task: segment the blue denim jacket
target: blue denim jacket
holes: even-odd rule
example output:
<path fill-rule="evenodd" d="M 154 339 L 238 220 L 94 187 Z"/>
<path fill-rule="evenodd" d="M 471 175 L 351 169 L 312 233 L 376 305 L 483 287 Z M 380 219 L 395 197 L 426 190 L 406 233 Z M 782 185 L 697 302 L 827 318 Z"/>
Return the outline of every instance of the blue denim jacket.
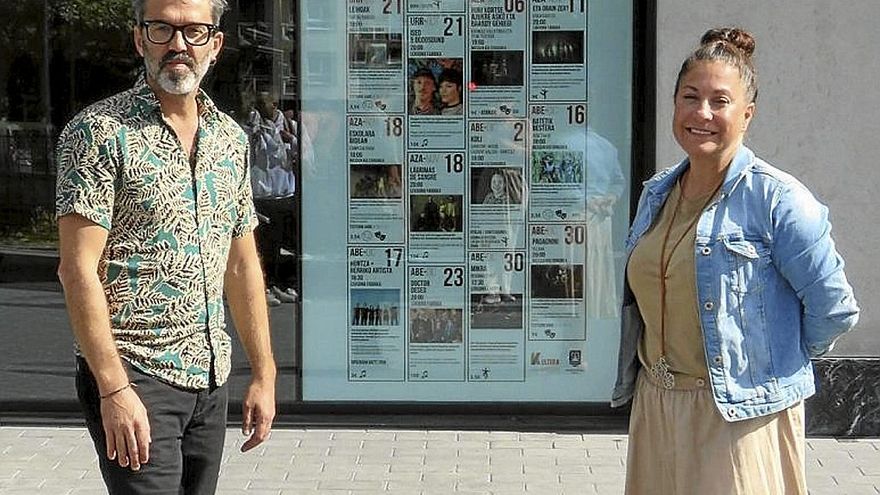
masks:
<path fill-rule="evenodd" d="M 705 209 L 698 221 L 694 248 L 698 306 L 710 382 L 716 406 L 727 421 L 736 421 L 781 411 L 816 392 L 810 358 L 829 352 L 835 339 L 857 324 L 859 309 L 843 270 L 844 264 L 831 238 L 828 211 L 799 181 L 756 157 L 752 151 L 742 146 L 728 168 L 719 196 Z M 612 406 L 624 405 L 632 398 L 639 366 L 637 347 L 645 326 L 630 288 L 625 283 L 617 380 L 612 396 Z M 672 187 L 689 165 L 687 159 L 676 166 L 660 172 L 645 183 L 626 245 L 627 258 L 658 215 Z"/>

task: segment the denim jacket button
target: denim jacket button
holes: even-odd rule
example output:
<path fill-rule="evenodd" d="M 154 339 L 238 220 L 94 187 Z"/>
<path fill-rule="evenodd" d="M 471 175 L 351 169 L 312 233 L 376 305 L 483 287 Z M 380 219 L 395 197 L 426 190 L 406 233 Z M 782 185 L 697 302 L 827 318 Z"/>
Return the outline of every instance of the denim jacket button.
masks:
<path fill-rule="evenodd" d="M 709 247 L 704 247 L 701 249 L 701 253 L 703 256 L 707 256 L 711 254 L 712 249 Z"/>
<path fill-rule="evenodd" d="M 711 301 L 706 301 L 704 304 L 704 309 L 707 311 L 711 311 L 714 307 L 714 303 Z"/>

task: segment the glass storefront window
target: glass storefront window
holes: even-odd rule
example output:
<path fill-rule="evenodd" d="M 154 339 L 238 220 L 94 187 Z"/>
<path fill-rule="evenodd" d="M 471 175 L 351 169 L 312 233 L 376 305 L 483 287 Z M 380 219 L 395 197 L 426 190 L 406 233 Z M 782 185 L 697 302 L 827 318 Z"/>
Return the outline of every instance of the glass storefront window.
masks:
<path fill-rule="evenodd" d="M 302 121 L 311 149 L 303 160 L 303 398 L 308 401 L 489 402 L 573 401 L 604 402 L 610 395 L 616 354 L 622 247 L 628 219 L 632 109 L 632 5 L 614 1 L 558 0 L 348 0 L 335 9 L 318 0 L 303 3 L 302 66 L 306 68 L 302 92 Z"/>
<path fill-rule="evenodd" d="M 269 280 L 273 343 L 279 366 L 278 398 L 282 411 L 324 401 L 433 402 L 605 402 L 610 391 L 616 354 L 622 249 L 629 218 L 632 135 L 633 3 L 610 0 L 232 0 L 222 22 L 225 49 L 202 85 L 215 102 L 247 129 L 280 114 L 285 126 L 277 145 L 251 134 L 262 154 L 252 165 L 272 158 L 270 149 L 283 148 L 292 177 L 283 202 L 256 200 L 264 224 L 282 226 L 270 235 L 258 233 Z M 132 42 L 130 0 L 24 0 L 0 5 L 0 295 L 6 342 L 0 360 L 0 408 L 62 409 L 74 406 L 72 338 L 56 273 L 57 256 L 54 212 L 54 144 L 62 125 L 87 105 L 130 87 L 143 69 Z M 240 348 L 234 354 L 231 398 L 239 397 L 248 380 L 247 362 Z"/>

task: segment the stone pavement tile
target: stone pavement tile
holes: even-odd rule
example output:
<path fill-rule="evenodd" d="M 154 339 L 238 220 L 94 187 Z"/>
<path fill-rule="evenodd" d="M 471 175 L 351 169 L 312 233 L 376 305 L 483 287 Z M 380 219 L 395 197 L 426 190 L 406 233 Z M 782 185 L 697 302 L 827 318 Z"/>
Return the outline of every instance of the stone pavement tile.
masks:
<path fill-rule="evenodd" d="M 412 465 L 412 468 L 424 473 L 455 473 L 459 465 L 454 460 L 450 461 L 441 461 L 440 460 L 428 462 L 426 461 L 424 465 Z M 405 470 L 410 468 L 409 466 L 401 465 L 402 466 L 392 465 L 391 470 Z"/>
<path fill-rule="evenodd" d="M 579 465 L 575 464 L 565 464 L 563 465 L 557 465 L 554 471 L 558 474 L 590 474 L 590 467 L 586 464 Z"/>
<path fill-rule="evenodd" d="M 218 488 L 218 489 L 215 495 L 279 495 L 283 492 L 279 489 L 265 490 L 235 489 L 228 489 Z"/>
<path fill-rule="evenodd" d="M 299 440 L 295 446 L 295 448 L 321 448 L 335 450 L 360 449 L 365 440 L 360 439 L 347 438 L 337 439 L 316 437 L 314 438 L 307 438 Z"/>
<path fill-rule="evenodd" d="M 490 441 L 467 440 L 453 441 L 445 439 L 437 439 L 429 438 L 426 442 L 425 449 L 432 450 L 453 450 L 476 451 L 485 450 L 489 449 Z"/>
<path fill-rule="evenodd" d="M 426 451 L 417 449 L 395 449 L 392 456 L 394 463 L 423 463 L 427 453 Z"/>
<path fill-rule="evenodd" d="M 392 441 L 396 435 L 396 431 L 392 430 L 382 429 L 366 429 L 364 435 L 364 440 L 377 440 Z"/>
<path fill-rule="evenodd" d="M 354 475 L 361 473 L 368 475 L 371 473 L 376 474 L 389 473 L 391 464 L 387 463 L 388 464 L 368 464 L 354 465 L 350 466 L 351 473 Z"/>
<path fill-rule="evenodd" d="M 277 480 L 255 479 L 250 481 L 246 487 L 247 491 L 260 490 L 275 490 L 277 492 L 281 490 L 302 489 L 306 490 L 311 489 L 318 489 L 320 481 L 314 480 Z"/>
<path fill-rule="evenodd" d="M 522 450 L 517 449 L 492 449 L 492 450 L 485 452 L 481 458 L 485 457 L 485 461 L 491 464 L 512 463 L 522 463 L 528 458 L 524 457 Z"/>
<path fill-rule="evenodd" d="M 488 483 L 490 482 L 490 477 L 489 473 L 447 473 L 425 472 L 422 475 L 422 481 L 426 483 L 442 483 L 451 480 L 458 482 Z"/>
<path fill-rule="evenodd" d="M 569 454 L 564 456 L 560 456 L 556 458 L 556 464 L 560 466 L 569 465 L 583 465 L 587 463 L 596 458 L 590 458 L 586 455 L 586 451 L 581 452 L 573 452 Z"/>
<path fill-rule="evenodd" d="M 249 485 L 253 478 L 225 478 L 221 476 L 218 482 L 218 487 L 222 487 L 225 489 L 246 489 Z"/>
<path fill-rule="evenodd" d="M 430 437 L 441 437 L 448 436 L 452 438 L 456 437 L 457 432 L 453 431 L 443 431 L 439 430 L 435 431 L 425 430 L 406 430 L 402 431 L 395 431 L 395 436 L 394 434 L 395 441 L 418 440 L 426 440 Z"/>
<path fill-rule="evenodd" d="M 354 439 L 359 440 L 364 440 L 366 436 L 367 430 L 349 429 L 344 430 L 331 430 L 330 433 L 332 439 L 346 440 L 350 440 Z"/>
<path fill-rule="evenodd" d="M 840 477 L 835 475 L 834 478 L 838 482 L 839 486 L 845 489 L 858 487 L 863 489 L 872 488 L 880 488 L 880 476 L 862 476 Z"/>
<path fill-rule="evenodd" d="M 458 438 L 463 441 L 473 439 L 483 439 L 487 441 L 498 440 L 518 440 L 520 437 L 520 433 L 516 432 L 502 431 L 464 431 L 459 433 Z"/>
<path fill-rule="evenodd" d="M 221 464 L 220 471 L 220 477 L 222 478 L 235 479 L 247 477 L 252 477 L 254 474 L 258 464 L 254 462 L 242 462 L 244 463 L 228 464 Z"/>
<path fill-rule="evenodd" d="M 374 493 L 383 491 L 387 482 L 383 481 L 367 480 L 360 481 L 346 480 L 323 480 L 319 482 L 318 489 L 323 491 L 344 490 L 362 490 L 373 491 Z"/>
<path fill-rule="evenodd" d="M 254 468 L 254 478 L 258 479 L 275 480 L 283 480 L 287 479 L 291 465 L 281 465 L 261 463 Z"/>
<path fill-rule="evenodd" d="M 625 468 L 621 465 L 594 465 L 590 464 L 590 472 L 594 475 L 600 476 L 604 476 L 613 475 L 619 473 L 624 472 Z"/>
<path fill-rule="evenodd" d="M 455 489 L 455 485 L 456 481 L 453 477 L 448 479 L 440 480 L 429 482 L 424 481 L 416 482 L 407 482 L 396 480 L 389 480 L 385 486 L 389 490 L 403 491 L 410 490 L 410 493 L 416 493 L 423 492 L 427 490 L 431 490 L 435 493 L 440 493 L 451 494 Z"/>
<path fill-rule="evenodd" d="M 12 478 L 19 473 L 22 469 L 21 467 L 10 465 L 2 461 L 2 457 L 0 457 L 0 480 L 8 479 Z M 24 467 L 30 467 L 25 464 Z"/>
<path fill-rule="evenodd" d="M 82 479 L 87 472 L 87 470 L 79 469 L 48 469 L 42 466 L 35 469 L 23 470 L 17 477 L 17 479 L 28 479 L 43 480 L 50 479 L 73 480 L 77 480 Z"/>
<path fill-rule="evenodd" d="M 105 493 L 106 489 L 102 481 L 95 480 L 95 482 L 91 484 L 78 483 L 76 487 L 71 490 L 67 495 L 93 495 L 101 493 Z"/>
<path fill-rule="evenodd" d="M 38 488 L 43 483 L 43 479 L 23 478 L 18 477 L 8 480 L 0 480 L 0 492 L 5 493 L 6 490 L 19 489 L 29 489 L 33 490 Z"/>
<path fill-rule="evenodd" d="M 407 451 L 418 452 L 423 451 L 427 449 L 427 440 L 418 440 L 412 439 L 408 440 L 396 440 L 389 445 L 397 452 L 402 451 L 406 452 Z"/>
<path fill-rule="evenodd" d="M 51 493 L 48 491 L 42 492 L 38 487 L 32 488 L 17 488 L 2 489 L 0 492 L 4 495 L 32 495 L 36 493 Z M 54 494 L 58 492 L 52 492 Z"/>
<path fill-rule="evenodd" d="M 543 480 L 539 481 L 532 481 L 530 480 L 525 482 L 525 489 L 526 493 L 547 494 L 551 493 L 555 494 L 563 491 L 563 485 L 557 482 Z"/>
<path fill-rule="evenodd" d="M 605 456 L 603 457 L 593 457 L 587 459 L 587 464 L 591 466 L 601 466 L 606 468 L 609 467 L 613 468 L 620 469 L 624 468 L 626 463 L 626 456 Z"/>
<path fill-rule="evenodd" d="M 320 473 L 324 468 L 328 464 L 320 461 L 306 460 L 295 462 L 295 463 L 287 467 L 288 473 L 301 473 L 305 474 L 310 473 Z"/>
<path fill-rule="evenodd" d="M 51 427 L 29 427 L 20 429 L 18 436 L 23 438 L 28 437 L 47 437 L 55 439 L 64 439 L 62 438 L 75 439 L 88 438 L 88 434 L 85 429 L 73 428 Z"/>
<path fill-rule="evenodd" d="M 456 490 L 460 492 L 466 492 L 468 491 L 507 495 L 524 492 L 525 488 L 524 483 L 520 483 L 510 482 L 512 483 L 502 482 L 497 483 L 491 482 L 481 482 L 467 480 L 456 483 Z"/>
<path fill-rule="evenodd" d="M 533 467 L 554 468 L 558 465 L 555 457 L 551 457 L 543 456 L 536 456 L 532 457 L 524 457 L 521 462 L 526 466 Z"/>
<path fill-rule="evenodd" d="M 357 450 L 351 451 L 340 450 L 338 451 L 331 451 L 327 456 L 300 456 L 295 459 L 293 464 L 311 462 L 335 463 L 356 464 L 359 457 L 360 457 Z"/>
<path fill-rule="evenodd" d="M 532 447 L 528 446 L 523 448 L 523 456 L 527 458 L 542 457 L 554 458 L 568 455 L 566 450 L 558 449 L 551 447 Z"/>
<path fill-rule="evenodd" d="M 349 480 L 353 478 L 353 470 L 351 466 L 344 466 L 341 465 L 337 466 L 326 466 L 315 478 L 322 480 L 332 479 Z"/>
<path fill-rule="evenodd" d="M 390 464 L 392 461 L 392 456 L 388 453 L 382 453 L 359 455 L 356 463 L 364 465 L 377 464 Z"/>
<path fill-rule="evenodd" d="M 335 435 L 340 430 L 316 428 L 310 428 L 306 430 L 299 429 L 293 430 L 281 429 L 279 428 L 272 432 L 273 436 L 277 432 L 285 432 L 289 431 L 294 432 L 296 437 L 303 440 L 310 439 L 333 439 Z"/>
<path fill-rule="evenodd" d="M 384 472 L 372 471 L 354 471 L 354 480 L 359 481 L 365 480 L 372 481 L 395 481 L 416 483 L 421 481 L 421 472 L 408 472 L 388 471 Z"/>
<path fill-rule="evenodd" d="M 465 473 L 497 473 L 516 474 L 524 472 L 524 464 L 518 460 L 513 462 L 505 463 L 495 463 L 491 464 L 483 463 L 462 463 L 458 465 L 457 472 L 464 474 Z"/>

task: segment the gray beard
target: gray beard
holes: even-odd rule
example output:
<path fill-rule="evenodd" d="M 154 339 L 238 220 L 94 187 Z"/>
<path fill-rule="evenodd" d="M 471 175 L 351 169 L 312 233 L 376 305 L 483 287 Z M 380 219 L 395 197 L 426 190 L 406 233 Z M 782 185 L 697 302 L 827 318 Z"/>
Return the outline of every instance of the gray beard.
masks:
<path fill-rule="evenodd" d="M 167 71 L 163 70 L 161 65 L 154 65 L 145 57 L 145 65 L 147 73 L 159 86 L 162 90 L 170 94 L 181 95 L 188 94 L 198 89 L 200 83 L 210 67 L 210 63 L 199 64 L 197 61 L 194 68 L 188 70 L 182 75 L 175 72 Z"/>

